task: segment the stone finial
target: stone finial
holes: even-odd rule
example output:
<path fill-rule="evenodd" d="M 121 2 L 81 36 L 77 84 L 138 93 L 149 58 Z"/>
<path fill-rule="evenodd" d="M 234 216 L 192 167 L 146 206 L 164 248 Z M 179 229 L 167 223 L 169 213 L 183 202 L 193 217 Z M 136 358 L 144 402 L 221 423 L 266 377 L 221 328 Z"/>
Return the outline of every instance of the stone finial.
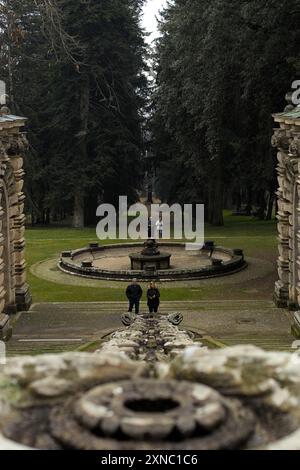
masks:
<path fill-rule="evenodd" d="M 168 321 L 175 326 L 177 326 L 181 324 L 183 320 L 183 315 L 180 313 L 173 313 L 169 315 L 168 316 Z"/>
<path fill-rule="evenodd" d="M 8 107 L 6 106 L 2 106 L 0 109 L 0 115 L 9 115 L 10 113 L 10 111 Z"/>
<path fill-rule="evenodd" d="M 122 323 L 126 326 L 130 326 L 134 323 L 136 319 L 136 315 L 135 315 L 131 313 L 124 313 L 123 315 L 122 313 L 121 319 Z"/>

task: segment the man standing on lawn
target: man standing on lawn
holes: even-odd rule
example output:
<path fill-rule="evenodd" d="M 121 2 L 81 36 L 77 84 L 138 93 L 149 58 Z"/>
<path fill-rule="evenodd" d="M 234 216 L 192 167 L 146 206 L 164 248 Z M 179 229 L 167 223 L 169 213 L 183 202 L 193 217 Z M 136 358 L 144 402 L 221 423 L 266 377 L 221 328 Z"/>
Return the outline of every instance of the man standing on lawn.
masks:
<path fill-rule="evenodd" d="M 127 287 L 126 294 L 127 297 L 129 301 L 129 312 L 132 312 L 133 308 L 134 306 L 135 308 L 135 312 L 138 316 L 139 313 L 140 301 L 142 297 L 143 293 L 141 286 L 137 283 L 137 279 L 133 279 L 133 283 Z"/>

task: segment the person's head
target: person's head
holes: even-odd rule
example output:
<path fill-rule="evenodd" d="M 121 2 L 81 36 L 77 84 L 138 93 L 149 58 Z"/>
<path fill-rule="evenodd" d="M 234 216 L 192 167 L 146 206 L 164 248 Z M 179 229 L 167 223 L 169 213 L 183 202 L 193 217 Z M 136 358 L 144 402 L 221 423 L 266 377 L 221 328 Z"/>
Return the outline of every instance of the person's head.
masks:
<path fill-rule="evenodd" d="M 156 288 L 156 286 L 155 282 L 152 281 L 151 283 L 150 281 L 149 288 L 152 289 Z"/>
<path fill-rule="evenodd" d="M 132 282 L 133 284 L 137 284 L 137 279 L 135 277 Z"/>

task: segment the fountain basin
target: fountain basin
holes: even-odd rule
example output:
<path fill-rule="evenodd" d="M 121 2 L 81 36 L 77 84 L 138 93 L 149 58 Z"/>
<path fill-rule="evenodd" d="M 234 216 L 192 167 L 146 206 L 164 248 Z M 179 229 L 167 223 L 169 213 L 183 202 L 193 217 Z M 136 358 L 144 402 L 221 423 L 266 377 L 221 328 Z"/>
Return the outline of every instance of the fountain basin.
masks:
<path fill-rule="evenodd" d="M 223 276 L 238 272 L 246 268 L 247 263 L 241 250 L 237 251 L 221 247 L 215 247 L 212 258 L 210 252 L 204 248 L 196 252 L 189 252 L 185 250 L 185 243 L 173 242 L 160 242 L 159 247 L 164 258 L 161 266 L 154 265 L 154 261 L 158 261 L 157 254 L 152 257 L 147 256 L 147 264 L 141 269 L 136 269 L 137 265 L 131 266 L 130 255 L 139 260 L 144 243 L 128 243 L 107 245 L 91 246 L 72 251 L 71 257 L 62 255 L 58 263 L 59 269 L 68 274 L 86 278 L 107 280 L 126 281 L 136 278 L 141 281 L 159 280 L 163 282 L 178 280 L 178 281 L 204 279 Z M 84 262 L 91 262 L 92 266 L 88 267 Z M 215 263 L 213 259 L 222 260 Z M 167 266 L 170 261 L 169 270 Z M 140 262 L 145 261 L 140 258 Z"/>

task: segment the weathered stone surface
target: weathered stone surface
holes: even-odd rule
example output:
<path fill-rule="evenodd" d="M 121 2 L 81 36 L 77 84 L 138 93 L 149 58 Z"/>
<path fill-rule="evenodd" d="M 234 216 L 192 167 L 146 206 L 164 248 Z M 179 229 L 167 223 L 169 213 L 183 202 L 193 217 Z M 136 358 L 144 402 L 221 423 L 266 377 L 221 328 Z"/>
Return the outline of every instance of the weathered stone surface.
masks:
<path fill-rule="evenodd" d="M 136 319 L 136 315 L 129 313 L 124 313 L 121 317 L 122 322 L 125 326 L 129 326 L 134 323 L 134 322 Z"/>
<path fill-rule="evenodd" d="M 4 314 L 0 314 L 0 329 L 2 329 L 6 326 L 9 321 L 9 316 Z"/>
<path fill-rule="evenodd" d="M 203 348 L 194 346 L 185 349 L 173 362 L 165 357 L 164 362 L 156 362 L 149 367 L 139 362 L 130 360 L 123 354 L 103 354 L 73 353 L 36 357 L 12 358 L 0 371 L 0 449 L 28 447 L 48 449 L 74 448 L 81 449 L 196 449 L 235 449 L 240 448 L 299 449 L 300 409 L 300 356 L 296 354 L 266 352 L 254 347 L 242 346 L 208 351 Z"/>
<path fill-rule="evenodd" d="M 70 392 L 74 389 L 72 381 L 63 379 L 64 378 L 45 377 L 45 378 L 32 382 L 29 387 L 30 391 L 38 396 L 45 397 L 53 397 L 60 396 L 68 392 Z"/>
<path fill-rule="evenodd" d="M 23 399 L 27 402 L 31 402 L 37 399 L 48 398 L 63 396 L 69 393 L 73 393 L 86 387 L 88 388 L 96 384 L 128 379 L 136 373 L 142 373 L 144 365 L 129 361 L 124 355 L 111 353 L 107 355 L 103 352 L 101 355 L 84 353 L 67 353 L 62 355 L 46 355 L 34 357 L 24 357 L 8 359 L 7 364 L 1 368 L 0 383 L 1 397 L 6 400 L 8 404 L 12 401 L 21 404 Z M 11 382 L 16 393 L 11 396 L 10 392 L 10 388 L 1 388 L 2 380 Z"/>
<path fill-rule="evenodd" d="M 168 321 L 172 324 L 176 326 L 178 326 L 181 322 L 182 324 L 183 319 L 183 315 L 180 313 L 173 313 L 169 315 L 168 316 Z"/>
<path fill-rule="evenodd" d="M 278 270 L 279 280 L 276 284 L 274 297 L 276 302 L 279 307 L 288 307 L 292 310 L 298 309 L 300 302 L 300 290 L 299 285 L 300 271 L 298 263 L 298 258 L 300 254 L 299 234 L 300 230 L 299 210 L 300 206 L 300 180 L 299 176 L 300 162 L 300 122 L 299 113 L 297 108 L 290 105 L 288 112 L 273 115 L 275 122 L 279 123 L 280 128 L 274 130 L 274 135 L 272 139 L 272 145 L 278 149 L 278 164 L 277 168 L 279 188 L 277 192 L 278 202 L 278 212 L 277 217 L 278 221 L 279 243 L 279 247 Z M 298 335 L 297 323 L 295 325 L 294 332 Z"/>
<path fill-rule="evenodd" d="M 294 317 L 292 327 L 292 331 L 295 337 L 299 339 L 300 337 L 300 312 L 296 312 L 294 315 Z"/>
<path fill-rule="evenodd" d="M 9 316 L 4 314 L 0 314 L 0 340 L 3 341 L 7 341 L 11 336 L 12 332 L 12 328 L 10 322 Z"/>
<path fill-rule="evenodd" d="M 17 310 L 30 308 L 31 298 L 26 280 L 26 268 L 24 256 L 25 250 L 24 236 L 25 226 L 24 203 L 25 196 L 22 192 L 24 182 L 23 159 L 21 154 L 25 150 L 27 143 L 25 135 L 21 132 L 21 128 L 25 125 L 25 118 L 2 114 L 0 128 L 0 153 L 1 157 L 0 168 L 0 199 L 1 203 L 0 220 L 0 313 L 16 313 Z M 0 329 L 0 339 L 8 340 L 10 333 L 6 325 Z"/>
<path fill-rule="evenodd" d="M 141 316 L 123 314 L 121 317 L 122 322 L 129 325 L 125 330 L 116 332 L 111 335 L 109 341 L 103 344 L 101 348 L 97 353 L 113 351 L 118 352 L 123 352 L 132 359 L 136 359 L 144 361 L 157 361 L 171 359 L 181 352 L 186 347 L 195 344 L 192 334 L 185 331 L 179 330 L 177 325 L 182 321 L 183 317 L 181 313 L 174 313 L 167 316 L 159 315 L 139 315 Z"/>
<path fill-rule="evenodd" d="M 237 346 L 220 350 L 207 351 L 196 347 L 186 349 L 170 366 L 169 377 L 181 380 L 190 380 L 207 384 L 226 395 L 249 398 L 261 398 L 264 404 L 275 408 L 280 412 L 288 412 L 292 410 L 300 410 L 300 356 L 296 354 L 267 352 L 253 346 Z"/>

